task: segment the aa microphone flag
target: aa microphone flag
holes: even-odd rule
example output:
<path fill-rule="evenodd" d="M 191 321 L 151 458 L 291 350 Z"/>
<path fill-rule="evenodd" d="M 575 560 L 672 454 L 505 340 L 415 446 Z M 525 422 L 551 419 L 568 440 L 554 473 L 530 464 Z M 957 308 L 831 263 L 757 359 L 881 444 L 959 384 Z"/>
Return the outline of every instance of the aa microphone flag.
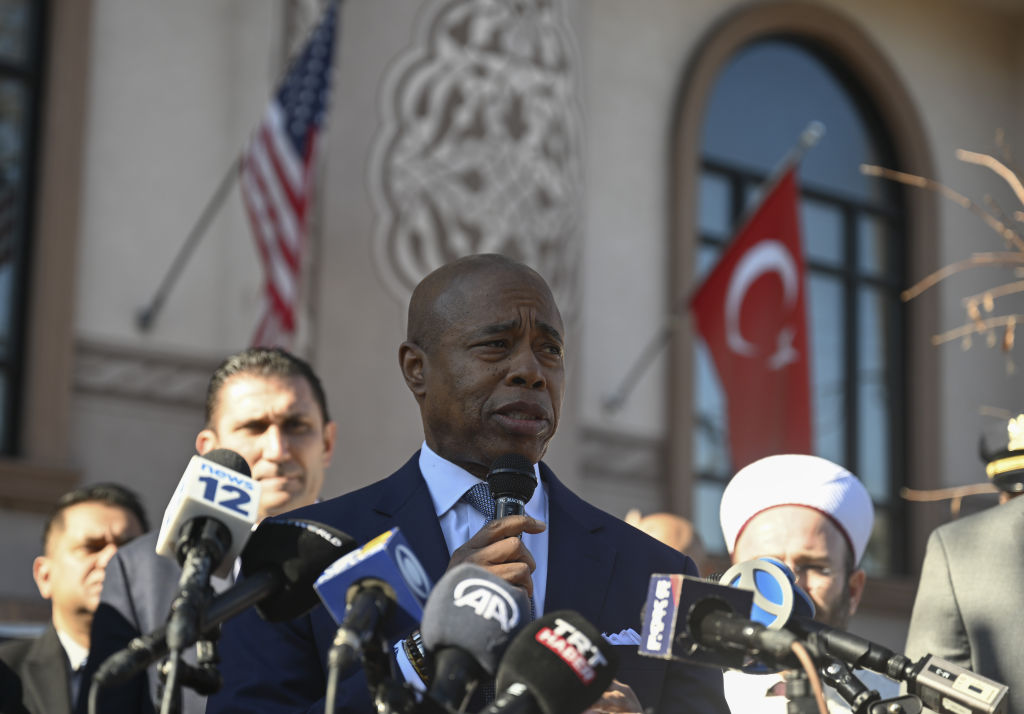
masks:
<path fill-rule="evenodd" d="M 709 349 L 725 393 L 732 466 L 734 471 L 764 456 L 779 453 L 812 453 L 811 415 L 804 268 L 799 227 L 796 165 L 791 165 L 772 188 L 758 208 L 727 247 L 721 259 L 689 301 L 697 327 Z"/>
<path fill-rule="evenodd" d="M 265 302 L 264 312 L 253 338 L 253 346 L 274 346 L 291 347 L 295 336 L 300 294 L 300 281 L 307 237 L 308 213 L 313 193 L 313 161 L 327 110 L 338 2 L 331 2 L 268 104 L 262 119 L 242 157 L 240 173 L 241 191 L 263 265 Z"/>

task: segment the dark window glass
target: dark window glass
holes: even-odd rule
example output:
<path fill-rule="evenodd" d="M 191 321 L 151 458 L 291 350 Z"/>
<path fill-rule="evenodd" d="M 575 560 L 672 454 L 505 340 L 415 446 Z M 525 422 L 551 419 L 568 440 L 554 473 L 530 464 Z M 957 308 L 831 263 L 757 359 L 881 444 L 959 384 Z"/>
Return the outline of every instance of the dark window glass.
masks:
<path fill-rule="evenodd" d="M 39 0 L 0 0 L 0 453 L 10 455 L 17 454 L 16 417 L 20 396 L 23 342 L 22 338 L 27 288 L 26 281 L 31 230 L 30 217 L 34 184 L 41 71 L 40 58 L 44 3 Z"/>

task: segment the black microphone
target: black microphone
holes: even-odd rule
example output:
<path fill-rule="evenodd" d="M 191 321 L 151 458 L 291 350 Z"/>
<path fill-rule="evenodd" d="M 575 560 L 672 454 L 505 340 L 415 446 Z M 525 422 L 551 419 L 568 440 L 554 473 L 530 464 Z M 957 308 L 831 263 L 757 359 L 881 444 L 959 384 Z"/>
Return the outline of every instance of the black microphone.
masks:
<path fill-rule="evenodd" d="M 242 549 L 256 520 L 260 485 L 250 478 L 250 468 L 242 456 L 228 449 L 215 449 L 202 456 L 192 457 L 165 511 L 156 547 L 157 554 L 176 559 L 182 569 L 178 585 L 178 594 L 172 604 L 166 631 L 169 649 L 179 653 L 189 641 L 196 641 L 202 607 L 213 592 L 208 588 L 213 571 L 222 576 L 229 572 L 234 559 Z"/>
<path fill-rule="evenodd" d="M 714 649 L 703 645 L 690 631 L 688 617 L 693 607 L 706 600 L 719 601 L 725 610 L 746 616 L 751 612 L 754 594 L 751 590 L 726 587 L 697 577 L 678 574 L 651 574 L 647 599 L 643 610 L 641 640 L 638 653 L 643 656 L 669 660 L 678 659 L 706 665 L 714 665 L 736 669 L 741 668 L 751 660 L 743 651 Z"/>
<path fill-rule="evenodd" d="M 421 638 L 427 654 L 426 664 L 430 675 L 429 698 L 451 710 L 462 711 L 479 682 L 495 675 L 500 657 L 513 637 L 529 619 L 530 605 L 525 590 L 510 584 L 483 568 L 472 564 L 462 564 L 448 571 L 437 583 L 424 605 Z"/>
<path fill-rule="evenodd" d="M 480 714 L 576 714 L 585 710 L 601 696 L 611 682 L 618 666 L 618 656 L 613 646 L 604 639 L 596 628 L 578 613 L 568 610 L 550 613 L 528 624 L 511 642 L 498 668 L 496 683 L 498 695 Z"/>
<path fill-rule="evenodd" d="M 356 547 L 355 539 L 331 527 L 317 522 L 278 518 L 263 521 L 253 533 L 241 555 L 243 579 L 231 588 L 214 598 L 203 615 L 196 639 L 210 632 L 227 620 L 255 604 L 260 616 L 269 621 L 281 621 L 296 618 L 310 609 L 318 602 L 312 584 L 327 566 Z M 93 678 L 93 688 L 119 683 L 126 680 L 168 653 L 166 626 L 148 634 L 134 638 L 126 648 L 112 654 L 98 669 Z"/>
<path fill-rule="evenodd" d="M 519 454 L 512 453 L 497 457 L 493 462 L 486 478 L 491 495 L 495 502 L 495 517 L 500 518 L 510 515 L 524 515 L 525 505 L 532 498 L 537 482 L 533 464 L 525 457 Z"/>
<path fill-rule="evenodd" d="M 701 645 L 726 654 L 735 653 L 745 656 L 751 656 L 770 665 L 787 667 L 800 666 L 792 651 L 792 644 L 798 640 L 797 636 L 787 631 L 773 630 L 760 623 L 737 614 L 724 600 L 714 597 L 708 597 L 698 601 L 690 608 L 686 618 L 687 628 L 694 640 Z"/>

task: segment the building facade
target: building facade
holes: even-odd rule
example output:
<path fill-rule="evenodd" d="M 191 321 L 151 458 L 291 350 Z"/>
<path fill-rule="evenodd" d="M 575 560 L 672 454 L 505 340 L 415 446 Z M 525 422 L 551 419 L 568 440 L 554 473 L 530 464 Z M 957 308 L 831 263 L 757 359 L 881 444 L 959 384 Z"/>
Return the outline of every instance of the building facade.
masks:
<path fill-rule="evenodd" d="M 297 348 L 323 377 L 340 437 L 324 495 L 333 497 L 394 471 L 419 445 L 421 425 L 396 365 L 410 287 L 431 268 L 467 252 L 499 251 L 524 259 L 549 278 L 564 309 L 569 336 L 567 404 L 548 461 L 573 488 L 611 512 L 670 510 L 692 517 L 715 552 L 718 492 L 729 473 L 720 387 L 685 309 L 680 308 L 727 241 L 764 180 L 811 120 L 824 121 L 827 134 L 800 166 L 802 237 L 807 258 L 815 451 L 852 468 L 869 486 L 880 514 L 868 564 L 872 579 L 855 629 L 900 648 L 926 535 L 950 515 L 945 504 L 907 504 L 900 488 L 937 488 L 984 480 L 976 439 L 991 419 L 1020 412 L 1024 392 L 1013 354 L 976 340 L 933 346 L 930 337 L 964 322 L 962 299 L 1001 281 L 990 272 L 966 271 L 904 304 L 900 291 L 944 265 L 1005 246 L 975 214 L 936 194 L 863 175 L 862 162 L 933 178 L 980 201 L 988 194 L 1009 215 L 1023 207 L 994 173 L 956 158 L 959 148 L 1001 155 L 996 130 L 1010 149 L 1024 150 L 1024 6 L 1016 0 L 686 0 L 346 0 L 341 4 L 329 115 L 306 266 Z M 223 356 L 247 345 L 260 312 L 263 276 L 236 186 L 227 196 L 149 330 L 139 329 L 137 312 L 148 304 L 199 214 L 247 140 L 290 53 L 319 14 L 320 2 L 236 0 L 143 5 L 125 0 L 5 1 L 0 39 L 0 139 L 6 180 L 19 186 L 5 274 L 4 453 L 0 463 L 0 535 L 4 542 L 0 621 L 44 618 L 31 578 L 44 511 L 60 493 L 83 481 L 118 480 L 137 488 L 156 520 L 193 450 L 207 376 Z M 659 333 L 669 338 L 634 382 L 626 376 Z"/>

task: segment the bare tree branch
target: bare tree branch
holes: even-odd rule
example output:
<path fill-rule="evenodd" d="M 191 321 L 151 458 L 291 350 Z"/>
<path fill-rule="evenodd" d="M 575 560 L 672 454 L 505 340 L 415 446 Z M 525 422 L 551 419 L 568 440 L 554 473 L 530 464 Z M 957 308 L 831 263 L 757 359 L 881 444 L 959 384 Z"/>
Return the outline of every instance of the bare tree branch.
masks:
<path fill-rule="evenodd" d="M 901 292 L 901 299 L 906 302 L 916 297 L 945 278 L 962 271 L 973 267 L 986 266 L 1005 267 L 1009 264 L 1019 264 L 1024 265 L 1024 253 L 1004 252 L 996 253 L 977 253 L 968 258 L 943 267 L 922 279 L 909 288 Z"/>

